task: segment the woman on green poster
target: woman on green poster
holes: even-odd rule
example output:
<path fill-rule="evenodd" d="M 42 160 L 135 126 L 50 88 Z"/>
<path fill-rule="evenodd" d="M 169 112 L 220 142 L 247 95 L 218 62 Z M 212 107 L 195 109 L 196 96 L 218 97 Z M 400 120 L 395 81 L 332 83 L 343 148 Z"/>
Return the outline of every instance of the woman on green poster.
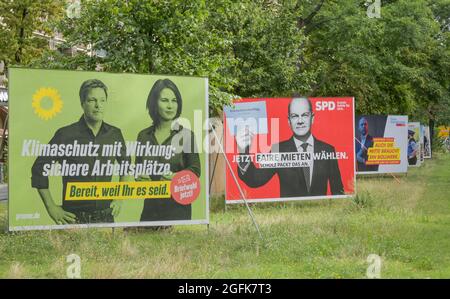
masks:
<path fill-rule="evenodd" d="M 146 104 L 152 123 L 149 127 L 142 130 L 138 135 L 137 140 L 143 144 L 150 142 L 151 145 L 173 145 L 176 149 L 171 158 L 164 157 L 142 156 L 136 157 L 136 163 L 142 163 L 146 160 L 161 163 L 169 163 L 170 167 L 171 173 L 163 175 L 153 175 L 145 177 L 140 176 L 139 180 L 164 181 L 171 180 L 176 172 L 183 170 L 190 170 L 200 178 L 201 169 L 200 160 L 193 132 L 183 127 L 176 122 L 182 111 L 182 97 L 176 85 L 170 79 L 161 79 L 156 81 L 149 93 Z M 145 199 L 140 221 L 160 221 L 183 220 L 190 220 L 192 215 L 191 204 L 187 205 L 182 205 L 178 203 L 172 198 L 162 198 L 158 199 Z"/>

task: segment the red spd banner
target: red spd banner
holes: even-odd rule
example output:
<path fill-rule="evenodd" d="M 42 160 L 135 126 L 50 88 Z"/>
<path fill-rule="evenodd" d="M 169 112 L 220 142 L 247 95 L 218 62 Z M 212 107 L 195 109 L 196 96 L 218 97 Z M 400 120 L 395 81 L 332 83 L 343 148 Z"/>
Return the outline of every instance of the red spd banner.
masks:
<path fill-rule="evenodd" d="M 247 202 L 262 202 L 347 197 L 353 195 L 355 190 L 354 123 L 354 98 L 260 98 L 258 99 L 243 99 L 235 101 L 233 105 L 224 107 L 225 117 L 225 151 L 232 168 L 232 173 L 228 168 L 226 175 L 226 203 L 243 203 L 240 187 Z"/>

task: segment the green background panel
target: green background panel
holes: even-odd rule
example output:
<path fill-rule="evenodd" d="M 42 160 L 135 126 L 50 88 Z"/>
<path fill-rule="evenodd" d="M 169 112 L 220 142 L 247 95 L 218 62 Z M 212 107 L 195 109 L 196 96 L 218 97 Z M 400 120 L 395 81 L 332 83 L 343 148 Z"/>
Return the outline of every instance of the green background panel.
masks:
<path fill-rule="evenodd" d="M 151 125 L 151 120 L 146 109 L 146 103 L 149 92 L 156 80 L 168 78 L 176 84 L 182 96 L 183 106 L 181 117 L 186 119 L 190 122 L 191 130 L 195 133 L 198 146 L 202 148 L 200 153 L 201 165 L 201 175 L 200 179 L 202 186 L 200 196 L 192 205 L 192 220 L 207 220 L 207 214 L 206 171 L 207 155 L 204 150 L 205 138 L 206 134 L 202 129 L 203 123 L 207 116 L 207 78 L 155 75 L 121 74 L 97 72 L 27 69 L 17 68 L 10 68 L 9 103 L 10 114 L 9 125 L 9 216 L 9 222 L 10 228 L 18 226 L 39 226 L 54 225 L 53 220 L 49 217 L 36 189 L 31 187 L 31 169 L 36 157 L 21 157 L 23 141 L 27 139 L 34 139 L 44 143 L 48 143 L 58 128 L 66 126 L 79 120 L 83 112 L 80 104 L 79 91 L 82 82 L 89 79 L 98 79 L 104 82 L 108 88 L 108 102 L 104 116 L 104 121 L 121 129 L 125 141 L 135 141 L 139 132 Z M 38 117 L 32 106 L 32 98 L 39 88 L 55 88 L 60 94 L 63 105 L 61 112 L 49 120 L 44 120 Z M 115 219 L 116 223 L 125 222 L 139 222 L 143 200 L 128 200 L 123 202 L 122 211 L 119 217 Z M 50 190 L 56 204 L 61 204 L 62 182 L 61 177 L 50 177 Z M 35 214 L 40 213 L 40 219 L 16 220 L 16 214 Z M 199 116 L 194 122 L 194 113 Z M 114 177 L 112 181 L 117 181 L 119 177 Z M 181 123 L 186 127 L 186 120 Z"/>

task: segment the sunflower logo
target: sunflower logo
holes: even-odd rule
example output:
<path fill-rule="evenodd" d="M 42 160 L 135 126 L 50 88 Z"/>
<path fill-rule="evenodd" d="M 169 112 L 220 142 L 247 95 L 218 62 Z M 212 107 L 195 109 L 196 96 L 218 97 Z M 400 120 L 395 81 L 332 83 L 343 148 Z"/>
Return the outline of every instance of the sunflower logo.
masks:
<path fill-rule="evenodd" d="M 62 110 L 63 103 L 59 94 L 57 90 L 53 88 L 40 88 L 33 96 L 32 102 L 32 106 L 35 112 L 40 118 L 44 120 L 48 120 L 54 117 L 58 113 Z M 50 100 L 51 102 L 50 104 L 43 102 Z"/>

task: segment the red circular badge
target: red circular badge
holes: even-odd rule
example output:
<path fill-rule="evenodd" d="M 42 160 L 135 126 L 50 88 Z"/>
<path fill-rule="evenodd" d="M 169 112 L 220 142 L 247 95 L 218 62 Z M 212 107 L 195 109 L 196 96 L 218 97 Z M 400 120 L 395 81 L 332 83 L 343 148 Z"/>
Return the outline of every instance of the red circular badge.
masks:
<path fill-rule="evenodd" d="M 196 175 L 191 171 L 187 170 L 183 170 L 176 173 L 172 179 L 171 184 L 171 194 L 175 201 L 182 205 L 188 205 L 195 201 L 199 195 L 200 191 L 200 181 Z"/>

